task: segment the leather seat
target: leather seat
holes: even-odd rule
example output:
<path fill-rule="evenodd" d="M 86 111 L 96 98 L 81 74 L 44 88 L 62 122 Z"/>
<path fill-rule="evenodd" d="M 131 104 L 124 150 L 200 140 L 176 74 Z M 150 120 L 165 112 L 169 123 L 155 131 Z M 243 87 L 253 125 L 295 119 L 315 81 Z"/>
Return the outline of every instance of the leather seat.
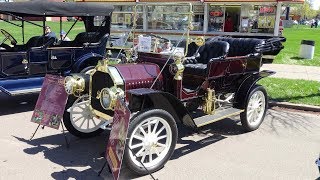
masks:
<path fill-rule="evenodd" d="M 26 51 L 31 48 L 34 47 L 36 47 L 38 42 L 41 37 L 42 36 L 36 36 L 32 37 L 28 40 L 26 44 L 22 45 L 15 45 L 13 51 Z"/>
<path fill-rule="evenodd" d="M 184 73 L 189 74 L 201 76 L 206 76 L 207 66 L 207 64 L 197 63 L 195 64 L 185 64 L 185 68 Z"/>
<path fill-rule="evenodd" d="M 40 36 L 37 40 L 34 47 L 41 47 L 45 48 L 51 46 L 55 43 L 56 39 L 57 38 L 45 36 Z"/>
<path fill-rule="evenodd" d="M 199 51 L 200 56 L 187 59 L 184 61 L 185 67 L 184 73 L 188 74 L 202 76 L 206 77 L 207 71 L 207 65 L 209 61 L 219 60 L 227 55 L 229 49 L 229 45 L 227 42 L 223 41 L 207 41 L 204 46 L 200 47 Z"/>
<path fill-rule="evenodd" d="M 266 43 L 264 42 L 266 41 L 262 39 L 252 38 L 238 38 L 220 37 L 215 37 L 211 38 L 207 41 L 224 41 L 229 43 L 230 45 L 229 54 L 228 52 L 228 57 L 243 56 L 245 56 L 254 53 L 259 53 L 259 50 L 258 45 Z"/>
<path fill-rule="evenodd" d="M 199 46 L 196 45 L 195 42 L 191 42 L 188 46 L 188 49 L 186 57 L 190 57 L 192 56 L 198 51 L 199 47 Z M 182 47 L 185 48 L 186 46 L 186 40 L 184 40 L 180 42 L 178 46 L 178 47 Z M 186 52 L 186 49 L 185 50 Z"/>
<path fill-rule="evenodd" d="M 93 32 L 81 32 L 83 33 L 79 33 L 75 38 L 73 42 L 72 40 L 72 46 L 77 47 L 81 47 L 85 44 L 83 43 L 99 43 L 102 39 L 102 35 L 101 33 Z"/>

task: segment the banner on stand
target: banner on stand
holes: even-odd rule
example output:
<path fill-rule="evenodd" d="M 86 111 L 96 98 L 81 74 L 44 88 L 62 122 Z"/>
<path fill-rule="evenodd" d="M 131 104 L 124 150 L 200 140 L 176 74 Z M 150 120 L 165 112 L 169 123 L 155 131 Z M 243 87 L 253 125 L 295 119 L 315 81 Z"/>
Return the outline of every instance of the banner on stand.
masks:
<path fill-rule="evenodd" d="M 45 76 L 41 91 L 38 98 L 33 114 L 31 120 L 33 122 L 56 129 L 58 129 L 60 125 L 61 120 L 62 120 L 66 104 L 68 96 L 64 88 L 64 77 L 55 75 L 49 75 L 49 74 Z"/>

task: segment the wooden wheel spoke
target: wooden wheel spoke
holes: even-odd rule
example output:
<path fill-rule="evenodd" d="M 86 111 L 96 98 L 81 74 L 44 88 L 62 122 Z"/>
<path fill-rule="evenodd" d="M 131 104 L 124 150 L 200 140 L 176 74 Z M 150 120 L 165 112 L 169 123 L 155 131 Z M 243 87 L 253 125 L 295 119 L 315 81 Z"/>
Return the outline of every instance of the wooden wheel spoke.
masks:
<path fill-rule="evenodd" d="M 156 134 L 157 137 L 165 128 L 164 125 Z"/>
<path fill-rule="evenodd" d="M 133 149 L 143 146 L 143 143 L 138 143 L 140 144 L 136 144 L 129 147 L 132 149 Z"/>
<path fill-rule="evenodd" d="M 143 141 L 144 139 L 144 137 L 138 135 L 134 135 L 133 138 Z"/>

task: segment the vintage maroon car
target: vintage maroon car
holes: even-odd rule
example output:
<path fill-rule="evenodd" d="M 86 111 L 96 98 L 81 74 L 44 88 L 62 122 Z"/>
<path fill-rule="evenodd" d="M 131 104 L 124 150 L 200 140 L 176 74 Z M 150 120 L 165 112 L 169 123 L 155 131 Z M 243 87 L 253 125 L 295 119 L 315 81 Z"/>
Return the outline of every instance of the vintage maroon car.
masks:
<path fill-rule="evenodd" d="M 120 98 L 124 100 L 131 112 L 131 116 L 127 139 L 127 144 L 132 150 L 125 149 L 124 160 L 129 168 L 138 174 L 146 174 L 147 170 L 143 167 L 141 163 L 151 172 L 159 170 L 169 159 L 174 151 L 178 136 L 178 126 L 183 126 L 191 128 L 197 128 L 225 118 L 240 114 L 241 123 L 245 131 L 252 131 L 258 129 L 264 118 L 267 110 L 268 102 L 266 90 L 261 86 L 256 84 L 258 80 L 275 73 L 271 71 L 260 71 L 263 54 L 278 53 L 282 48 L 281 39 L 275 38 L 267 39 L 219 37 L 215 37 L 206 40 L 200 47 L 194 41 L 187 45 L 187 57 L 168 54 L 149 52 L 139 52 L 135 63 L 129 63 L 113 65 L 108 65 L 108 59 L 100 61 L 96 68 L 88 74 L 76 74 L 66 78 L 65 87 L 70 96 L 67 108 L 64 117 L 64 124 L 71 133 L 81 138 L 92 137 L 101 133 L 107 124 L 111 123 L 116 99 Z"/>

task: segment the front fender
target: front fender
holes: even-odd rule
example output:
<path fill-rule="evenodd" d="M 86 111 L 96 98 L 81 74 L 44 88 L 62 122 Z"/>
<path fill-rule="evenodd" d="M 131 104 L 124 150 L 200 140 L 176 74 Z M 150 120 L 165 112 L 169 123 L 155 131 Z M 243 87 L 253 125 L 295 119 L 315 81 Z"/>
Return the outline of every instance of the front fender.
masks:
<path fill-rule="evenodd" d="M 135 112 L 143 110 L 143 109 L 152 108 L 162 109 L 168 112 L 173 116 L 177 123 L 182 123 L 182 124 L 192 128 L 196 127 L 188 111 L 185 107 L 181 102 L 181 101 L 171 94 L 170 93 L 154 90 L 152 89 L 142 88 L 140 89 L 136 89 L 130 90 L 127 92 L 129 104 L 129 108 L 131 112 Z"/>
<path fill-rule="evenodd" d="M 275 74 L 275 72 L 274 71 L 264 70 L 258 73 L 254 74 L 253 74 L 249 76 L 242 82 L 237 91 L 235 95 L 235 102 L 234 106 L 239 109 L 244 109 L 245 107 L 247 97 L 248 98 L 250 91 L 256 83 L 258 81 L 261 79 L 269 76 Z"/>
<path fill-rule="evenodd" d="M 72 68 L 72 72 L 79 72 L 86 66 L 95 66 L 97 64 L 98 60 L 100 60 L 104 58 L 102 55 L 95 53 L 90 53 L 86 54 L 77 59 Z"/>

